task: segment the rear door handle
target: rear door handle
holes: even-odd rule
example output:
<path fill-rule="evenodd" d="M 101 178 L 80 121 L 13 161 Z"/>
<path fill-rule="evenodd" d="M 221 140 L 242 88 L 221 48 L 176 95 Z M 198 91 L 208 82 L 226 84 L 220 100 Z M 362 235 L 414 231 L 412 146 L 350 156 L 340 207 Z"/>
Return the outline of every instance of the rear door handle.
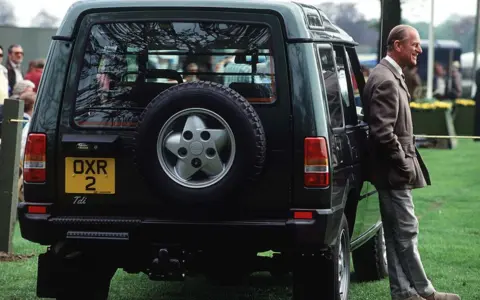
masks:
<path fill-rule="evenodd" d="M 357 147 L 353 147 L 351 148 L 352 150 L 352 155 L 355 159 L 358 158 L 359 154 L 358 156 L 358 151 Z"/>

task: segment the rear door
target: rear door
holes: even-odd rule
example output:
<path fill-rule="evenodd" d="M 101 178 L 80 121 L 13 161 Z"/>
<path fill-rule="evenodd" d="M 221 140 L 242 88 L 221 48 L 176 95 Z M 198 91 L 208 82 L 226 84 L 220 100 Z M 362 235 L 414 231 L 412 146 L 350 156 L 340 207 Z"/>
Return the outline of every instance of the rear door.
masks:
<path fill-rule="evenodd" d="M 351 159 L 349 147 L 348 137 L 345 126 L 344 109 L 342 102 L 342 83 L 341 79 L 342 75 L 338 70 L 338 66 L 335 57 L 334 49 L 331 44 L 319 44 L 317 47 L 319 60 L 321 63 L 321 70 L 326 90 L 330 125 L 333 134 L 333 138 L 330 142 L 330 146 L 332 155 L 332 194 L 331 203 L 332 209 L 336 209 L 343 204 L 343 200 L 345 196 L 347 180 L 351 173 Z"/>
<path fill-rule="evenodd" d="M 287 210 L 290 197 L 292 148 L 288 78 L 277 74 L 288 74 L 280 21 L 273 15 L 236 12 L 202 12 L 202 16 L 210 22 L 193 21 L 199 16 L 197 12 L 184 10 L 174 11 L 151 10 L 143 12 L 122 12 L 94 13 L 83 19 L 74 48 L 74 57 L 64 98 L 58 137 L 59 206 L 63 206 L 64 212 L 92 214 L 153 215 L 160 217 L 171 217 L 172 213 L 165 205 L 164 196 L 152 193 L 142 178 L 150 174 L 139 174 L 133 157 L 135 145 L 135 130 L 141 113 L 151 100 L 160 93 L 176 83 L 172 78 L 165 77 L 151 78 L 143 74 L 158 74 L 164 71 L 181 76 L 184 81 L 197 80 L 210 80 L 226 85 L 237 91 L 253 105 L 259 116 L 266 132 L 267 150 L 263 172 L 259 180 L 237 188 L 240 192 L 225 200 L 228 208 L 237 218 L 283 217 Z M 225 70 L 235 64 L 235 52 L 247 50 L 258 50 L 261 58 L 255 65 L 248 56 L 244 62 L 247 67 L 232 73 Z M 186 21 L 171 22 L 173 14 L 179 19 Z M 209 215 L 210 220 L 216 216 Z M 239 36 L 238 32 L 246 33 Z"/>
<path fill-rule="evenodd" d="M 354 166 L 355 174 L 358 179 L 358 183 L 362 186 L 360 194 L 360 198 L 358 210 L 362 210 L 363 219 L 361 233 L 364 233 L 378 222 L 380 218 L 380 214 L 376 190 L 373 184 L 368 181 L 367 174 L 369 168 L 367 154 L 368 148 L 369 128 L 368 124 L 364 122 L 362 117 L 363 113 L 363 104 L 362 95 L 365 82 L 363 74 L 361 70 L 359 61 L 354 47 L 348 46 L 345 49 L 345 60 L 348 67 L 349 96 L 352 107 L 352 124 L 351 129 L 354 133 L 351 137 L 351 143 L 356 145 L 352 148 L 354 156 Z"/>

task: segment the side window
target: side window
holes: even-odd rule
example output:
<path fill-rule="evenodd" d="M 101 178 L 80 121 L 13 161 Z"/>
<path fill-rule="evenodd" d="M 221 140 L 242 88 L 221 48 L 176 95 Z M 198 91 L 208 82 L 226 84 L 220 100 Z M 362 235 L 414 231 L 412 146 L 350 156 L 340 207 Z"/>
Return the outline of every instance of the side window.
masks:
<path fill-rule="evenodd" d="M 343 127 L 343 119 L 341 99 L 340 91 L 340 87 L 338 78 L 338 74 L 336 71 L 336 67 L 334 54 L 330 45 L 319 45 L 317 49 L 318 49 L 318 61 L 317 59 L 318 66 L 323 78 L 324 86 L 325 87 L 330 117 L 330 121 L 333 128 L 338 128 Z"/>
<path fill-rule="evenodd" d="M 356 110 L 353 103 L 353 91 L 348 87 L 353 83 L 349 77 L 351 73 L 350 70 L 347 70 L 348 66 L 346 54 L 344 48 L 340 46 L 337 46 L 334 48 L 335 52 L 335 57 L 337 69 L 338 76 L 340 85 L 340 90 L 342 98 L 342 102 L 344 109 L 344 116 L 346 125 L 356 125 L 357 123 Z"/>
<path fill-rule="evenodd" d="M 347 55 L 347 60 L 351 71 L 350 72 L 353 84 L 354 96 L 355 103 L 357 110 L 361 111 L 363 108 L 362 98 L 361 100 L 363 90 L 365 83 L 365 78 L 361 69 L 357 54 L 353 47 L 346 47 Z"/>

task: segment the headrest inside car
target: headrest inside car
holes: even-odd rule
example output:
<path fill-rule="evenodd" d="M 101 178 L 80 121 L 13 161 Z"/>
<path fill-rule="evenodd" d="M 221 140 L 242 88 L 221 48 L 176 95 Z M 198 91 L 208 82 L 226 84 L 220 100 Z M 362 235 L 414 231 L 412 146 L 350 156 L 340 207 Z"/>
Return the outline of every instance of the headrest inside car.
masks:
<path fill-rule="evenodd" d="M 235 64 L 255 64 L 259 63 L 258 55 L 246 54 L 242 54 L 238 53 L 240 54 L 235 54 L 235 61 L 234 59 Z"/>

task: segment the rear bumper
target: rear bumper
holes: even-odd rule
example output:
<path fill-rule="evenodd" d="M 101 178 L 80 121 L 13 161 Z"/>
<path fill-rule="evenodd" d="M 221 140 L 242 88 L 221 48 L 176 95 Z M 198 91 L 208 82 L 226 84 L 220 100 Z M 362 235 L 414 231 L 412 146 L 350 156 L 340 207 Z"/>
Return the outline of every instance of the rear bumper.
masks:
<path fill-rule="evenodd" d="M 329 240 L 333 235 L 330 231 L 334 231 L 337 216 L 335 212 L 328 214 L 318 211 L 313 211 L 312 219 L 254 220 L 215 222 L 196 222 L 172 220 L 164 220 L 149 218 L 74 216 L 53 216 L 49 214 L 34 214 L 28 213 L 28 206 L 34 204 L 22 202 L 18 206 L 18 214 L 22 237 L 30 241 L 44 245 L 50 245 L 66 239 L 75 240 L 81 243 L 90 243 L 101 242 L 139 245 L 144 244 L 150 244 L 173 245 L 188 248 L 200 248 L 225 245 L 229 247 L 252 247 L 260 249 L 288 249 L 299 250 L 303 248 L 318 251 L 324 249 L 333 242 Z"/>

